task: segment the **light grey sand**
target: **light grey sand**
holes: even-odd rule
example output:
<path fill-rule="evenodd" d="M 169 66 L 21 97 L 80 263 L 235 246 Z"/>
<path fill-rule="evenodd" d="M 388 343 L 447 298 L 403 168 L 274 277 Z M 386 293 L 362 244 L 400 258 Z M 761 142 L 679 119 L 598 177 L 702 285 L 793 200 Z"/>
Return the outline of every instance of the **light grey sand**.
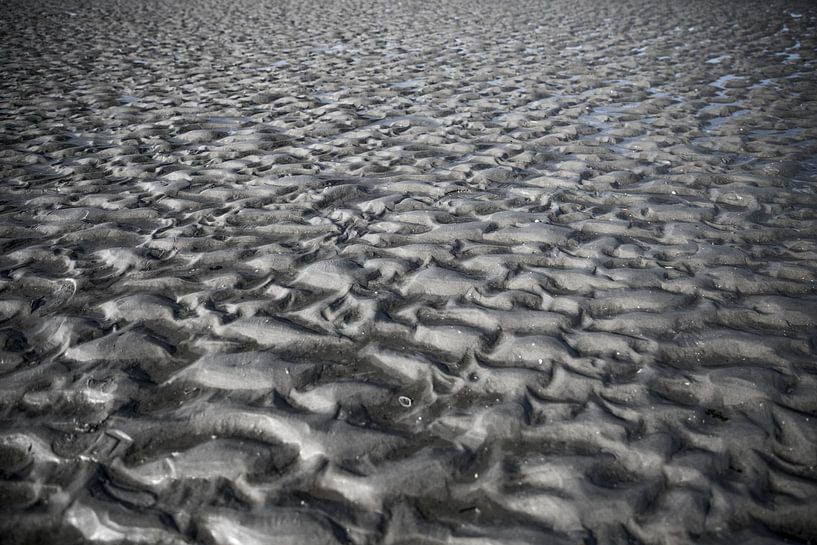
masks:
<path fill-rule="evenodd" d="M 803 543 L 817 536 L 817 187 L 816 4 L 812 2 L 510 1 L 29 1 L 7 0 L 0 9 L 0 173 L 0 541 L 7 543 L 416 544 Z"/>

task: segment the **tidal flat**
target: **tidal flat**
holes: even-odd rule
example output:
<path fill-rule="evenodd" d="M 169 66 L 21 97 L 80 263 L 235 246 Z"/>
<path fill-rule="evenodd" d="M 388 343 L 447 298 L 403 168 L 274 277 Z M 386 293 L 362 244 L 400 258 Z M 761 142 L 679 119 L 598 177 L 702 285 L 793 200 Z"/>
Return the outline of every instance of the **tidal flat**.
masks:
<path fill-rule="evenodd" d="M 0 542 L 5 544 L 410 545 L 776 544 L 817 542 L 817 2 L 807 1 L 487 0 L 176 0 L 5 0 L 0 8 Z"/>

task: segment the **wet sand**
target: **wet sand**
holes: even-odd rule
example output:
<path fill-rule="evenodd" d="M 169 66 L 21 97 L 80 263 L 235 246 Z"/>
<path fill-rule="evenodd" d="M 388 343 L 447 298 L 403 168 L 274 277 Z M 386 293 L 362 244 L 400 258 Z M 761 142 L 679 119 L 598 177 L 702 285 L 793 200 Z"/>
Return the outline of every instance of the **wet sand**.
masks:
<path fill-rule="evenodd" d="M 812 2 L 489 1 L 32 1 L 11 0 L 0 11 L 0 526 L 2 543 L 407 544 L 767 544 L 817 541 L 817 60 L 817 5 Z"/>

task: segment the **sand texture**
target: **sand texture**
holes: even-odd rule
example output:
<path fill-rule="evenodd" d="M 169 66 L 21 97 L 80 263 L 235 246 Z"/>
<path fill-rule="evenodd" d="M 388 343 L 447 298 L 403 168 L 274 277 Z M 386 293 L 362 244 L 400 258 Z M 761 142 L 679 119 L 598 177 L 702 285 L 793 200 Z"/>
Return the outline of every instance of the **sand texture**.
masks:
<path fill-rule="evenodd" d="M 632 545 L 814 543 L 817 533 L 817 3 L 805 1 L 579 1 L 3 0 L 0 14 L 0 542 L 77 544 Z"/>

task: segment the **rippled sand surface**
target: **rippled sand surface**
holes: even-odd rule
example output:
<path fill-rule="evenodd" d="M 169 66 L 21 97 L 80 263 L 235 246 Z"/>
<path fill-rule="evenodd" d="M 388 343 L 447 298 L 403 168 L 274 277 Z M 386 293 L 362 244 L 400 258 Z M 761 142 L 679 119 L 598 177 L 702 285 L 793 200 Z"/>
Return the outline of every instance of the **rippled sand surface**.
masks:
<path fill-rule="evenodd" d="M 817 4 L 811 2 L 507 1 L 10 1 L 0 8 L 0 537 L 2 543 L 407 544 L 754 544 L 807 542 L 817 536 Z"/>

